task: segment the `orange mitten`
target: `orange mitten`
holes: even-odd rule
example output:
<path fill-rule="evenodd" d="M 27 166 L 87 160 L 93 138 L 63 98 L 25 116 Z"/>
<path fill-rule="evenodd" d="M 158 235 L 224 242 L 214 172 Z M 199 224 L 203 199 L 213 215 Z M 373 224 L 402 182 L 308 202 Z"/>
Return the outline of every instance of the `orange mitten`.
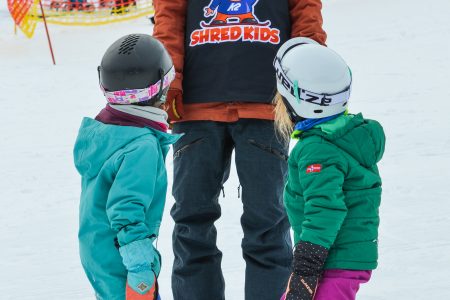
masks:
<path fill-rule="evenodd" d="M 158 286 L 156 277 L 155 275 L 153 283 L 154 281 L 154 283 L 152 287 L 146 292 L 142 294 L 136 291 L 127 284 L 126 289 L 126 300 L 155 300 L 159 299 Z M 145 291 L 149 287 L 143 282 L 139 284 L 135 287 L 139 290 Z"/>

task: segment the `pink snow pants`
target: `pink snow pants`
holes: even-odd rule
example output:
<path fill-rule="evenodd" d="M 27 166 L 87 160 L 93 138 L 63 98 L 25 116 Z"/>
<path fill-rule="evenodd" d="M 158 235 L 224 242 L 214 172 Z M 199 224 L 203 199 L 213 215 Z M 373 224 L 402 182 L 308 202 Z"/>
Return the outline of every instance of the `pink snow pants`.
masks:
<path fill-rule="evenodd" d="M 319 283 L 314 300 L 355 300 L 360 284 L 368 282 L 371 276 L 371 271 L 342 270 L 340 269 L 330 269 L 325 271 Z M 285 299 L 284 294 L 281 300 Z"/>

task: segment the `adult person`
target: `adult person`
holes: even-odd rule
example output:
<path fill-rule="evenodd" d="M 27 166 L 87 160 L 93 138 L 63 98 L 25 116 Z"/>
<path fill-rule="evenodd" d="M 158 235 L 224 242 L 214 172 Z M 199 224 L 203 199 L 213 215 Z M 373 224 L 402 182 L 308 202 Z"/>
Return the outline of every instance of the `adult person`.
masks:
<path fill-rule="evenodd" d="M 243 257 L 246 263 L 245 281 L 245 300 L 278 300 L 283 293 L 289 276 L 292 259 L 292 247 L 289 231 L 289 226 L 282 200 L 283 189 L 287 172 L 287 160 L 288 145 L 276 137 L 273 121 L 274 117 L 272 101 L 275 93 L 275 81 L 272 64 L 278 48 L 291 37 L 300 36 L 312 38 L 323 45 L 327 36 L 322 28 L 321 0 L 154 0 L 155 14 L 154 36 L 161 40 L 171 54 L 177 74 L 168 94 L 167 110 L 173 125 L 173 132 L 186 134 L 174 145 L 174 173 L 173 194 L 176 202 L 171 211 L 175 224 L 173 235 L 173 249 L 175 257 L 172 278 L 174 300 L 194 299 L 199 300 L 224 300 L 224 280 L 221 268 L 222 252 L 216 247 L 216 229 L 213 223 L 222 215 L 218 199 L 221 190 L 229 174 L 232 151 L 235 150 L 235 162 L 242 191 L 243 213 L 241 220 L 244 236 L 242 243 Z"/>

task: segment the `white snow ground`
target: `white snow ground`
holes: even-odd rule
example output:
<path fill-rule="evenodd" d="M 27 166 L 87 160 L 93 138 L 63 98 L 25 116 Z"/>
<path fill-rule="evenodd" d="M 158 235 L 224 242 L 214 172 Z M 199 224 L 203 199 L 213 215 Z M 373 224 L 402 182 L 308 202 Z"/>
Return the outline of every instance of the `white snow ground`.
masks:
<path fill-rule="evenodd" d="M 385 183 L 381 214 L 379 269 L 375 270 L 372 281 L 361 288 L 358 299 L 450 299 L 450 117 L 450 88 L 450 0 L 421 1 L 417 0 L 325 0 L 323 11 L 329 46 L 340 52 L 351 66 L 354 74 L 354 85 L 351 107 L 352 112 L 362 111 L 366 117 L 378 119 L 384 126 L 388 137 L 386 152 L 380 168 Z M 123 35 L 134 32 L 151 33 L 151 27 L 146 19 L 94 28 L 50 26 L 57 64 L 52 67 L 43 25 L 39 24 L 34 39 L 28 40 L 20 33 L 13 35 L 13 24 L 6 7 L 6 1 L 1 1 L 0 11 L 0 206 L 0 299 L 95 299 L 79 263 L 77 240 L 79 177 L 72 164 L 72 148 L 82 116 L 95 116 L 104 103 L 97 81 L 96 67 L 109 44 Z M 225 187 L 226 198 L 220 199 L 224 215 L 218 223 L 218 243 L 224 254 L 223 269 L 227 285 L 227 299 L 243 299 L 244 266 L 240 251 L 241 232 L 239 220 L 242 209 L 237 194 L 237 173 L 233 172 Z M 160 282 L 163 300 L 172 300 L 170 286 L 172 221 L 168 212 L 174 200 L 169 196 L 159 242 L 164 261 Z M 169 156 L 167 164 L 171 175 L 172 164 Z"/>

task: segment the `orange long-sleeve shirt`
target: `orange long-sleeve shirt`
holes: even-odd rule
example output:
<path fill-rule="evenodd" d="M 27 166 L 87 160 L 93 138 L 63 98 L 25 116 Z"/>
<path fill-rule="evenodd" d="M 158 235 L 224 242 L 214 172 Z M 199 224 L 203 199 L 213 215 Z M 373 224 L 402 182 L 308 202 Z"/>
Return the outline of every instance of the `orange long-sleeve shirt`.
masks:
<path fill-rule="evenodd" d="M 154 0 L 155 16 L 155 25 L 153 35 L 163 43 L 172 57 L 177 74 L 175 81 L 172 83 L 171 88 L 182 90 L 183 73 L 185 60 L 185 48 L 186 28 L 187 0 Z M 245 102 L 245 99 L 235 99 L 235 102 L 222 102 L 200 103 L 184 104 L 184 113 L 181 121 L 204 120 L 208 120 L 226 122 L 234 122 L 241 118 L 274 119 L 273 104 L 263 103 Z M 295 37 L 299 36 L 311 38 L 324 45 L 327 37 L 322 27 L 323 22 L 321 12 L 322 4 L 320 0 L 289 0 L 289 12 L 291 24 L 291 37 Z"/>

